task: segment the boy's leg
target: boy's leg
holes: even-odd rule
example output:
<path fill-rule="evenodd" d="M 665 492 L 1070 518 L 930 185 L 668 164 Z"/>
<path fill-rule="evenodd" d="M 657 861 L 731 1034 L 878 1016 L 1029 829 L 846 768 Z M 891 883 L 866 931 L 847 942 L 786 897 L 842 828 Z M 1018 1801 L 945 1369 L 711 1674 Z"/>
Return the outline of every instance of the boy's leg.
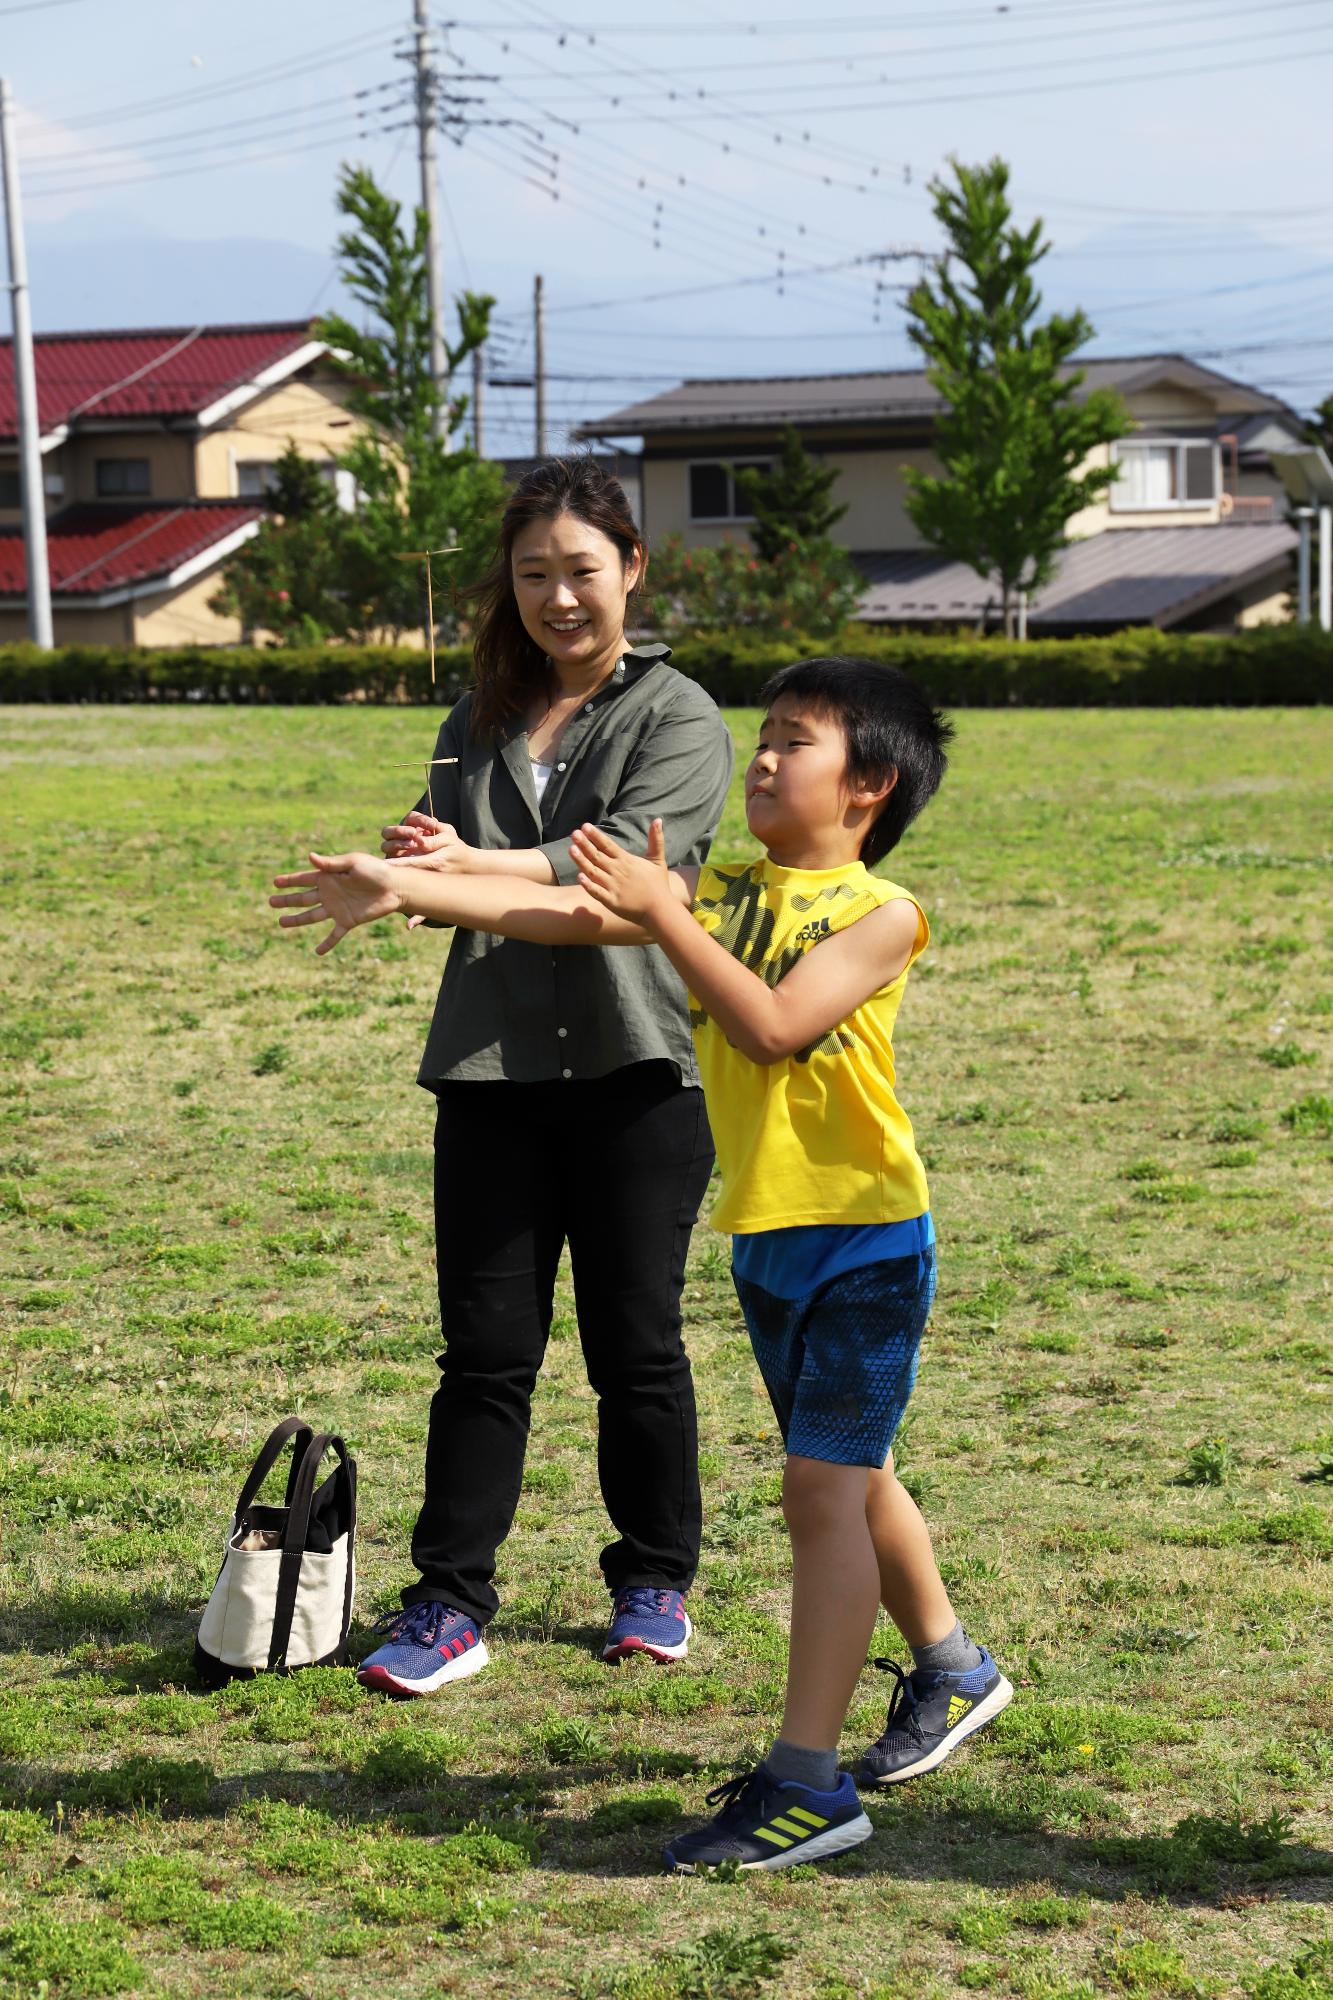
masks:
<path fill-rule="evenodd" d="M 867 1519 L 866 1469 L 791 1455 L 784 1470 L 783 1507 L 793 1549 L 793 1588 L 787 1690 L 781 1733 L 782 1744 L 834 1753 L 865 1660 L 879 1605 L 881 1579 Z"/>
<path fill-rule="evenodd" d="M 870 1471 L 865 1497 L 865 1513 L 878 1567 L 880 1601 L 913 1652 L 944 1639 L 958 1622 L 939 1573 L 928 1530 L 912 1497 L 896 1478 L 891 1451 L 882 1468 Z"/>

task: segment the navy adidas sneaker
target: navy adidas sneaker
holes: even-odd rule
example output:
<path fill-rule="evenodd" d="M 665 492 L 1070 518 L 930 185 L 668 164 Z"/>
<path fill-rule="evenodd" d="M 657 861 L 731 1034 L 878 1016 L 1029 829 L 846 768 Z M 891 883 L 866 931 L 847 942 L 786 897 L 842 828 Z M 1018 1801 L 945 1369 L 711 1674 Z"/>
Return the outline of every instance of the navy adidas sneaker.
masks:
<path fill-rule="evenodd" d="M 874 1831 L 861 1805 L 851 1776 L 840 1772 L 838 1787 L 827 1793 L 792 1782 L 779 1782 L 761 1765 L 706 1794 L 708 1804 L 722 1807 L 712 1821 L 673 1840 L 663 1853 L 667 1870 L 688 1873 L 733 1862 L 742 1870 L 774 1870 L 825 1859 L 859 1845 Z"/>
<path fill-rule="evenodd" d="M 878 1658 L 874 1665 L 897 1676 L 897 1684 L 888 1711 L 885 1730 L 853 1770 L 856 1782 L 863 1786 L 880 1786 L 907 1780 L 938 1767 L 966 1737 L 992 1720 L 1012 1700 L 1013 1688 L 983 1647 L 980 1663 L 963 1673 L 948 1673 L 919 1669 L 907 1674 L 893 1661 Z"/>
<path fill-rule="evenodd" d="M 662 1663 L 685 1659 L 693 1629 L 680 1592 L 651 1586 L 626 1586 L 615 1592 L 611 1618 L 602 1652 L 603 1661 L 615 1662 L 634 1653 L 643 1653 Z"/>
<path fill-rule="evenodd" d="M 413 1604 L 378 1621 L 375 1630 L 385 1632 L 385 1642 L 363 1660 L 356 1674 L 361 1686 L 392 1694 L 415 1696 L 431 1694 L 450 1682 L 473 1675 L 488 1665 L 489 1655 L 473 1617 L 436 1601 Z"/>

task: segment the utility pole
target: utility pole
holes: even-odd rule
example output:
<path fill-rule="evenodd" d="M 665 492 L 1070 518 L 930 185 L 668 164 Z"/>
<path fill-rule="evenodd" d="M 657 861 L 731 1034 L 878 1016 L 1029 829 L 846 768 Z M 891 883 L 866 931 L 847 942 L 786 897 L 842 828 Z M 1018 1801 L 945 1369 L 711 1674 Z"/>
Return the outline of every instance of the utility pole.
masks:
<path fill-rule="evenodd" d="M 543 278 L 539 273 L 534 280 L 534 364 L 535 420 L 534 447 L 536 456 L 540 458 L 546 456 L 546 391 L 543 302 L 544 288 Z"/>
<path fill-rule="evenodd" d="M 428 0 L 414 0 L 416 92 L 421 190 L 421 204 L 427 221 L 427 278 L 430 331 L 431 373 L 438 393 L 437 430 L 447 439 L 448 368 L 444 334 L 443 284 L 437 206 L 436 121 L 436 84 L 428 12 Z"/>
<path fill-rule="evenodd" d="M 12 94 L 7 80 L 0 78 L 0 148 L 7 227 L 9 282 L 12 303 L 13 359 L 19 443 L 21 500 L 26 559 L 29 632 L 34 644 L 46 650 L 53 646 L 53 637 L 40 432 L 24 235 L 22 221 Z"/>
<path fill-rule="evenodd" d="M 484 342 L 472 350 L 473 391 L 472 395 L 473 447 L 478 457 L 484 456 L 483 432 L 483 405 L 486 367 Z"/>

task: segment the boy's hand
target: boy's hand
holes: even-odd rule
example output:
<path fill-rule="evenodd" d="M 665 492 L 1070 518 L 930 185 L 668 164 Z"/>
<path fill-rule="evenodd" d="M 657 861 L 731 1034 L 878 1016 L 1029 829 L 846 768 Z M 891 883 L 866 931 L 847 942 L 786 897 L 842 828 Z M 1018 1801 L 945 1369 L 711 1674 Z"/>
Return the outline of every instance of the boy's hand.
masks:
<path fill-rule="evenodd" d="M 364 852 L 327 857 L 311 852 L 312 871 L 274 877 L 274 888 L 298 892 L 270 896 L 271 907 L 294 910 L 298 913 L 279 917 L 280 926 L 290 928 L 331 920 L 333 928 L 316 946 L 317 956 L 331 951 L 352 928 L 402 911 L 403 903 L 392 865 Z"/>
<path fill-rule="evenodd" d="M 585 823 L 571 840 L 570 853 L 579 870 L 579 886 L 613 914 L 651 929 L 654 918 L 673 902 L 662 821 L 659 817 L 649 827 L 646 858 L 631 856 L 596 825 Z"/>

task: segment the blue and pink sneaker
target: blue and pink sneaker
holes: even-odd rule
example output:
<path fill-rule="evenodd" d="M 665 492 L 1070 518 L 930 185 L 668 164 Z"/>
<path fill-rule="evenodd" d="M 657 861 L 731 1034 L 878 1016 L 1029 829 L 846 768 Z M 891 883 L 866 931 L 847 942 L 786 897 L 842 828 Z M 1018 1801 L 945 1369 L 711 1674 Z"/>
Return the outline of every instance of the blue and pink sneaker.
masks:
<path fill-rule="evenodd" d="M 490 1660 L 478 1626 L 471 1616 L 438 1602 L 415 1603 L 378 1621 L 375 1629 L 386 1634 L 385 1641 L 361 1663 L 356 1676 L 363 1687 L 395 1695 L 416 1696 L 432 1694 L 446 1684 L 480 1672 Z"/>
<path fill-rule="evenodd" d="M 614 1662 L 640 1652 L 662 1663 L 686 1658 L 692 1627 L 680 1592 L 649 1586 L 627 1586 L 615 1592 L 611 1619 L 602 1653 L 603 1661 Z"/>

